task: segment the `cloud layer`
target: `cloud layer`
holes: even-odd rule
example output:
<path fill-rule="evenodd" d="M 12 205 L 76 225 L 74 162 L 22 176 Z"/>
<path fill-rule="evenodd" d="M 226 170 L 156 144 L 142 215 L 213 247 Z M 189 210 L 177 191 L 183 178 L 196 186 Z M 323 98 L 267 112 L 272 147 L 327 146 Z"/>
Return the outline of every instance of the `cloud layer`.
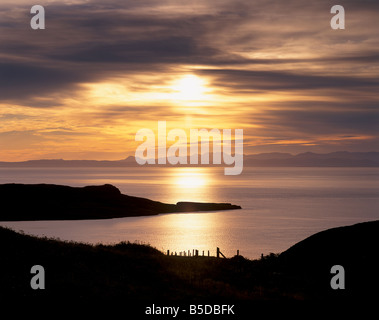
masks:
<path fill-rule="evenodd" d="M 346 12 L 346 30 L 334 30 L 330 28 L 330 9 L 335 3 L 325 0 L 308 3 L 299 0 L 281 1 L 274 0 L 236 1 L 127 1 L 115 0 L 111 1 L 59 1 L 43 3 L 46 11 L 46 30 L 33 30 L 29 27 L 31 5 L 23 1 L 0 4 L 0 133 L 3 150 L 7 150 L 0 160 L 23 158 L 34 158 L 51 154 L 70 154 L 73 158 L 76 150 L 86 149 L 87 156 L 115 158 L 134 151 L 133 134 L 142 127 L 155 125 L 158 120 L 171 121 L 173 126 L 244 128 L 250 152 L 285 150 L 292 152 L 309 151 L 333 151 L 340 149 L 359 151 L 377 150 L 379 42 L 377 23 L 379 16 L 379 1 L 340 1 Z M 193 74 L 207 82 L 209 90 L 204 100 L 192 104 L 170 98 L 174 81 L 187 74 Z"/>

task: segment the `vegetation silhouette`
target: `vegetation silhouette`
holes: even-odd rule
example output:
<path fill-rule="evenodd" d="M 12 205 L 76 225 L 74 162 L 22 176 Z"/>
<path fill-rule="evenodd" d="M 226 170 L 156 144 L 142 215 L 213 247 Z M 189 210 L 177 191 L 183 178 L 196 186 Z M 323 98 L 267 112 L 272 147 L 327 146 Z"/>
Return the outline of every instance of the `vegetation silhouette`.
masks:
<path fill-rule="evenodd" d="M 339 301 L 377 298 L 378 278 L 377 271 L 379 267 L 378 250 L 379 220 L 324 231 L 316 234 L 298 243 L 281 254 L 272 253 L 257 260 L 250 260 L 240 256 L 229 258 L 168 256 L 148 245 L 124 242 L 114 245 L 92 245 L 30 236 L 0 227 L 0 253 L 1 257 L 0 272 L 0 297 L 96 298 L 112 299 L 121 298 L 130 301 L 194 301 L 231 299 L 235 301 L 291 301 L 304 300 Z M 30 289 L 31 267 L 37 264 L 42 265 L 46 271 L 46 290 L 34 290 Z M 333 290 L 330 286 L 330 281 L 333 276 L 330 272 L 331 267 L 336 264 L 342 265 L 346 271 L 346 290 Z"/>

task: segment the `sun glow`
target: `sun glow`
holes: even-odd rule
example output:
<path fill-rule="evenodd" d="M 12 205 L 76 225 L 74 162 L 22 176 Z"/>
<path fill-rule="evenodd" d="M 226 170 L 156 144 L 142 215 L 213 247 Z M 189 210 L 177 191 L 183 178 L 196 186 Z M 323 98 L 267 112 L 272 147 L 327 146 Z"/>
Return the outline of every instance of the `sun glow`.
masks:
<path fill-rule="evenodd" d="M 180 79 L 175 82 L 172 87 L 174 91 L 173 98 L 175 100 L 183 100 L 187 101 L 196 100 L 206 100 L 206 93 L 211 90 L 206 87 L 207 85 L 206 81 L 194 75 L 186 75 Z"/>

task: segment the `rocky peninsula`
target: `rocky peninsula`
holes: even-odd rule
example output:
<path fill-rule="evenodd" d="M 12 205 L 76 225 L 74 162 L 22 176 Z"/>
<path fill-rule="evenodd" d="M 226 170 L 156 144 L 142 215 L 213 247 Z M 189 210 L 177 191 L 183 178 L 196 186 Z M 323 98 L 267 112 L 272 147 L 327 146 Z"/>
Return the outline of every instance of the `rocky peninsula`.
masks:
<path fill-rule="evenodd" d="M 228 203 L 179 202 L 176 204 L 169 204 L 138 197 L 122 194 L 119 189 L 112 185 L 76 187 L 50 184 L 2 184 L 0 187 L 0 198 L 2 210 L 0 210 L 0 221 L 20 221 L 43 220 L 68 220 L 91 219 L 105 219 L 138 216 L 148 216 L 169 213 L 242 209 L 242 207 Z"/>

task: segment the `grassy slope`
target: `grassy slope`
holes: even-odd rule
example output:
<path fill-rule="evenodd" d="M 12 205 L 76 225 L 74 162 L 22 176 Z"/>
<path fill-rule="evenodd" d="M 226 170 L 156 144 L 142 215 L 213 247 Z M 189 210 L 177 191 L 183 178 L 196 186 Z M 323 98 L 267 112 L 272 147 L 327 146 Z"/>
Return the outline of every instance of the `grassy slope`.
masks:
<path fill-rule="evenodd" d="M 149 246 L 124 243 L 112 246 L 99 245 L 95 246 L 33 237 L 17 233 L 0 227 L 0 296 L 54 296 L 118 298 L 141 300 L 176 300 L 181 301 L 224 298 L 239 300 L 305 299 L 354 298 L 375 294 L 378 282 L 378 275 L 369 272 L 378 270 L 378 242 L 365 242 L 377 239 L 379 222 L 370 222 L 340 229 L 333 229 L 315 235 L 301 242 L 280 255 L 269 255 L 260 260 L 248 260 L 241 257 L 222 259 L 203 257 L 169 257 Z M 346 270 L 346 290 L 335 291 L 330 289 L 330 267 L 341 262 Z M 29 283 L 31 278 L 30 269 L 35 263 L 44 266 L 46 273 L 46 290 L 32 290 Z M 365 250 L 355 250 L 351 256 L 347 247 L 338 254 L 330 243 L 335 243 L 341 247 L 352 235 L 356 239 L 346 243 L 350 246 L 352 242 L 356 248 L 366 246 Z"/>
<path fill-rule="evenodd" d="M 199 299 L 212 297 L 217 298 L 249 299 L 254 298 L 279 298 L 284 295 L 275 288 L 270 288 L 272 269 L 272 259 L 268 258 L 261 261 L 250 261 L 241 257 L 230 259 L 219 259 L 212 257 L 181 257 L 167 256 L 149 246 L 126 243 L 110 246 L 99 245 L 95 246 L 33 237 L 17 233 L 8 229 L 0 228 L 0 254 L 1 258 L 0 271 L 0 296 L 19 295 L 33 296 L 37 294 L 41 295 L 58 296 L 67 295 L 81 297 L 101 296 L 105 298 L 122 297 L 129 299 L 142 299 L 146 300 L 167 299 L 174 300 Z M 30 268 L 36 264 L 44 266 L 46 274 L 46 290 L 39 290 L 35 291 L 30 288 Z"/>

